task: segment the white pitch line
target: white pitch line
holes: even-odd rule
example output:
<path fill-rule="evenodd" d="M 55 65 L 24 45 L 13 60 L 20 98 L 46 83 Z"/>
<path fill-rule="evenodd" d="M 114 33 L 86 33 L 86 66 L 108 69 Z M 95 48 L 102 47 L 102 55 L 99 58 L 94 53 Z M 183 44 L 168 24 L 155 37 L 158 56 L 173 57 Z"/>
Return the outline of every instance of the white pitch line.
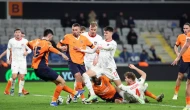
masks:
<path fill-rule="evenodd" d="M 162 106 L 174 108 L 184 108 L 184 106 L 178 106 L 165 104 L 152 104 L 146 103 L 146 105 L 157 106 Z M 33 96 L 40 97 L 53 97 L 49 95 L 44 95 L 36 94 L 32 94 Z M 62 96 L 64 99 L 68 97 L 64 97 Z"/>

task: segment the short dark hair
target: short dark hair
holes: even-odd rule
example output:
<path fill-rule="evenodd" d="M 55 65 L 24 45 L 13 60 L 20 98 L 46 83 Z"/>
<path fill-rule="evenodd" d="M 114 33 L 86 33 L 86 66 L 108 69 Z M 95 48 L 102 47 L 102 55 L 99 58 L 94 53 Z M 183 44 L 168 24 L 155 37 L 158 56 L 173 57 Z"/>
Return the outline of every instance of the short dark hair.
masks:
<path fill-rule="evenodd" d="M 14 32 L 19 31 L 21 31 L 21 29 L 17 28 L 14 30 Z"/>
<path fill-rule="evenodd" d="M 44 34 L 42 35 L 47 36 L 49 34 L 50 34 L 54 35 L 52 30 L 50 29 L 45 29 L 44 32 Z"/>
<path fill-rule="evenodd" d="M 190 28 L 190 23 L 187 22 L 183 25 L 188 25 Z"/>
<path fill-rule="evenodd" d="M 113 28 L 109 26 L 108 26 L 104 28 L 104 32 L 105 31 L 113 32 Z"/>
<path fill-rule="evenodd" d="M 86 30 L 86 27 L 85 26 L 81 26 L 81 31 Z"/>
<path fill-rule="evenodd" d="M 80 27 L 80 24 L 76 23 L 75 23 L 71 26 L 74 27 Z"/>
<path fill-rule="evenodd" d="M 133 80 L 134 82 L 136 78 L 136 75 L 132 72 L 126 72 L 124 75 L 124 77 L 126 77 Z"/>
<path fill-rule="evenodd" d="M 26 34 L 22 31 L 21 32 L 22 34 Z"/>

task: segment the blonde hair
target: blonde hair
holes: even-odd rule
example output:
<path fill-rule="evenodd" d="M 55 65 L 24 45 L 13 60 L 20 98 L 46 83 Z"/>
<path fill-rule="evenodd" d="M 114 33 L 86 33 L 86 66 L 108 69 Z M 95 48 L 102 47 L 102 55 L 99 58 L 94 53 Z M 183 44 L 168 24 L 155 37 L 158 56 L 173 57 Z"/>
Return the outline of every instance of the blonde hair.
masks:
<path fill-rule="evenodd" d="M 91 27 L 94 27 L 98 26 L 98 25 L 96 21 L 92 21 L 90 24 Z"/>

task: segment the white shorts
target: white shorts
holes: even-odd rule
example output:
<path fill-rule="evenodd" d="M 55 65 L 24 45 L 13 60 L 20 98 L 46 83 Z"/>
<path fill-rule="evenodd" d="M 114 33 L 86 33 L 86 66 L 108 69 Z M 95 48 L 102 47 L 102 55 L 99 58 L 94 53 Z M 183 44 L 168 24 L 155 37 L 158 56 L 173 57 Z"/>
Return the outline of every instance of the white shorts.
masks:
<path fill-rule="evenodd" d="M 120 78 L 116 70 L 117 69 L 105 68 L 101 68 L 98 66 L 92 66 L 91 69 L 92 70 L 96 72 L 96 77 L 98 78 L 103 75 L 106 75 L 109 79 L 114 80 L 120 80 Z"/>
<path fill-rule="evenodd" d="M 23 74 L 27 74 L 27 66 L 26 62 L 13 62 L 11 63 L 11 67 L 12 73 L 16 74 L 14 73 L 18 74 L 16 73 Z"/>
<path fill-rule="evenodd" d="M 93 66 L 93 62 L 85 62 L 85 66 L 86 70 L 88 70 Z"/>

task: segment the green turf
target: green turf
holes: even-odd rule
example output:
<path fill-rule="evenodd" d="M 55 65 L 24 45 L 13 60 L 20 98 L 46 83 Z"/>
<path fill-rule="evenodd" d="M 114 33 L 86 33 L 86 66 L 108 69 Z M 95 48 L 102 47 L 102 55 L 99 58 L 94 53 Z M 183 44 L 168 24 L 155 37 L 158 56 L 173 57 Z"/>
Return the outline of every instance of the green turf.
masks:
<path fill-rule="evenodd" d="M 49 104 L 51 100 L 51 95 L 52 95 L 55 88 L 55 84 L 48 82 L 26 82 L 25 85 L 26 88 L 30 93 L 31 94 L 23 97 L 18 97 L 18 83 L 16 86 L 15 95 L 13 96 L 8 96 L 3 94 L 4 89 L 6 83 L 0 83 L 0 110 L 129 110 L 127 109 L 134 110 L 182 110 L 185 105 L 185 82 L 183 82 L 181 88 L 180 87 L 179 97 L 177 101 L 173 101 L 172 99 L 174 91 L 174 88 L 175 82 L 161 82 L 163 81 L 158 82 L 154 81 L 156 82 L 149 82 L 149 88 L 147 89 L 157 95 L 161 94 L 159 93 L 164 93 L 165 97 L 163 101 L 164 102 L 159 103 L 153 99 L 149 98 L 150 102 L 150 103 L 144 105 L 136 104 L 122 104 L 106 103 L 102 101 L 98 103 L 87 105 L 82 104 L 80 100 L 76 103 L 72 103 L 68 105 L 65 104 L 65 98 L 67 94 L 68 93 L 62 92 L 62 94 L 61 94 L 64 98 L 64 104 L 61 105 L 57 107 L 53 107 L 49 106 Z M 67 82 L 67 86 L 68 85 L 73 88 L 73 82 Z M 35 96 L 37 95 L 44 95 L 42 96 Z M 87 89 L 86 92 L 84 93 L 87 93 Z"/>

